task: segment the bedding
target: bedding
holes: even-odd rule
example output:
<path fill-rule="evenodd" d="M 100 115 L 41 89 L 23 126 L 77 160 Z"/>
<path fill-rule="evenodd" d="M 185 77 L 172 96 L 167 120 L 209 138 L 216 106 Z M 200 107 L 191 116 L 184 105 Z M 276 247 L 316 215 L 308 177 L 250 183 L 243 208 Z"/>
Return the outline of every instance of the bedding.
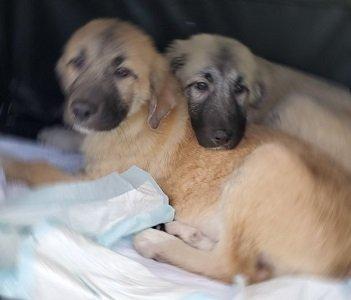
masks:
<path fill-rule="evenodd" d="M 157 224 L 172 221 L 174 211 L 168 204 L 168 199 L 149 174 L 136 167 L 132 168 L 121 174 L 114 173 L 94 181 L 79 183 L 62 184 L 31 190 L 22 183 L 7 183 L 4 174 L 0 172 L 0 295 L 11 298 L 30 299 L 110 299 L 351 299 L 351 282 L 322 279 L 302 276 L 296 277 L 283 277 L 246 287 L 244 277 L 238 276 L 235 280 L 235 284 L 230 286 L 190 273 L 172 266 L 141 257 L 133 250 L 130 237 L 134 233 Z M 2 136 L 0 140 L 0 154 L 8 154 L 26 160 L 43 159 L 70 172 L 78 171 L 84 164 L 84 158 L 78 154 L 63 152 L 26 141 Z"/>

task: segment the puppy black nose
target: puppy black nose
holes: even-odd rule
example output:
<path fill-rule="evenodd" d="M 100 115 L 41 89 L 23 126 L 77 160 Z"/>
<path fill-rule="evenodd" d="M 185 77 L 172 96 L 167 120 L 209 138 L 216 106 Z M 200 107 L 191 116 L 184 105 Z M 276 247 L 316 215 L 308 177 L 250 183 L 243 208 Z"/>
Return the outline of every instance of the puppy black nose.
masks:
<path fill-rule="evenodd" d="M 71 108 L 73 115 L 74 113 L 75 118 L 79 120 L 80 121 L 85 121 L 89 119 L 93 114 L 95 114 L 97 110 L 95 105 L 92 104 L 82 100 L 76 100 L 71 104 Z"/>
<path fill-rule="evenodd" d="M 224 130 L 217 130 L 214 134 L 214 135 L 213 139 L 216 145 L 219 146 L 224 145 L 228 143 L 231 137 L 231 134 L 228 132 Z"/>

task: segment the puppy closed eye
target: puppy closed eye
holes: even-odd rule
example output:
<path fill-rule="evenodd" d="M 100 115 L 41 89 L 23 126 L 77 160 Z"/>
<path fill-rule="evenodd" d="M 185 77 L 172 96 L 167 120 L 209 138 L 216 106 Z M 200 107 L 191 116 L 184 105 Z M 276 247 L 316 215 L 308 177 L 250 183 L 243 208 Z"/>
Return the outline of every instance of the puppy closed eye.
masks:
<path fill-rule="evenodd" d="M 79 55 L 75 57 L 70 60 L 69 59 L 68 65 L 69 65 L 78 70 L 82 69 L 84 67 L 86 59 L 84 53 L 80 53 Z"/>
<path fill-rule="evenodd" d="M 239 95 L 243 93 L 248 91 L 247 87 L 243 84 L 243 78 L 241 77 L 239 77 L 235 83 L 233 89 L 234 93 L 237 95 Z"/>
<path fill-rule="evenodd" d="M 118 79 L 123 79 L 129 77 L 132 73 L 130 69 L 124 67 L 121 67 L 117 68 L 114 72 L 114 76 Z"/>
<path fill-rule="evenodd" d="M 234 92 L 237 94 L 241 94 L 245 92 L 246 92 L 247 88 L 242 84 L 238 83 L 236 83 L 234 87 Z"/>

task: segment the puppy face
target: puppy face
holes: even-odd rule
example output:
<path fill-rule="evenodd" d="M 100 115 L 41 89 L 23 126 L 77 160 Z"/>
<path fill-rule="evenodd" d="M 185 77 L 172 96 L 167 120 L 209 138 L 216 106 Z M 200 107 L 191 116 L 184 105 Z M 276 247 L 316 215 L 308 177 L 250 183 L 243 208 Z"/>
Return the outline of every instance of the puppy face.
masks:
<path fill-rule="evenodd" d="M 247 106 L 256 101 L 257 89 L 253 75 L 256 71 L 254 57 L 246 47 L 235 40 L 215 35 L 200 34 L 192 37 L 188 40 L 177 40 L 169 47 L 167 55 L 173 72 L 180 81 L 188 101 L 189 111 L 193 127 L 200 145 L 209 148 L 220 148 L 229 149 L 235 147 L 241 140 L 245 131 Z"/>
<path fill-rule="evenodd" d="M 158 77 L 164 77 L 165 68 L 166 64 L 163 59 L 154 49 L 152 41 L 140 30 L 131 24 L 114 19 L 99 19 L 90 22 L 75 32 L 65 47 L 64 52 L 57 65 L 57 71 L 61 86 L 66 96 L 64 120 L 78 130 L 86 133 L 93 131 L 107 131 L 115 128 L 129 116 L 140 110 L 143 105 L 152 105 L 150 119 L 154 120 L 153 127 L 157 127 L 159 121 L 158 118 L 155 99 L 160 91 L 162 80 Z"/>

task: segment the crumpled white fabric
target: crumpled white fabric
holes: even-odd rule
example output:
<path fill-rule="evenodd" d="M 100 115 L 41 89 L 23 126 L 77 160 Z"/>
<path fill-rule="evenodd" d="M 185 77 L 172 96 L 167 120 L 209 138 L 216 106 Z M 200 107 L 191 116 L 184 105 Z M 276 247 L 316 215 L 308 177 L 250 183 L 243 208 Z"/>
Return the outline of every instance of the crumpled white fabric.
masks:
<path fill-rule="evenodd" d="M 140 264 L 97 244 L 66 228 L 47 223 L 35 227 L 30 237 L 23 243 L 20 255 L 19 270 L 19 284 L 15 287 L 19 292 L 14 296 L 25 299 L 48 299 L 52 300 L 67 299 L 158 299 L 183 299 L 196 295 L 198 291 L 194 288 L 183 286 L 168 282 L 157 277 Z M 10 291 L 6 296 L 13 296 Z"/>
<path fill-rule="evenodd" d="M 275 278 L 265 282 L 249 286 L 242 286 L 237 291 L 233 299 L 236 300 L 244 300 L 248 299 L 253 300 L 281 300 L 279 299 L 289 300 L 347 300 L 351 299 L 351 280 L 330 280 L 308 276 L 286 276 L 284 277 Z"/>

